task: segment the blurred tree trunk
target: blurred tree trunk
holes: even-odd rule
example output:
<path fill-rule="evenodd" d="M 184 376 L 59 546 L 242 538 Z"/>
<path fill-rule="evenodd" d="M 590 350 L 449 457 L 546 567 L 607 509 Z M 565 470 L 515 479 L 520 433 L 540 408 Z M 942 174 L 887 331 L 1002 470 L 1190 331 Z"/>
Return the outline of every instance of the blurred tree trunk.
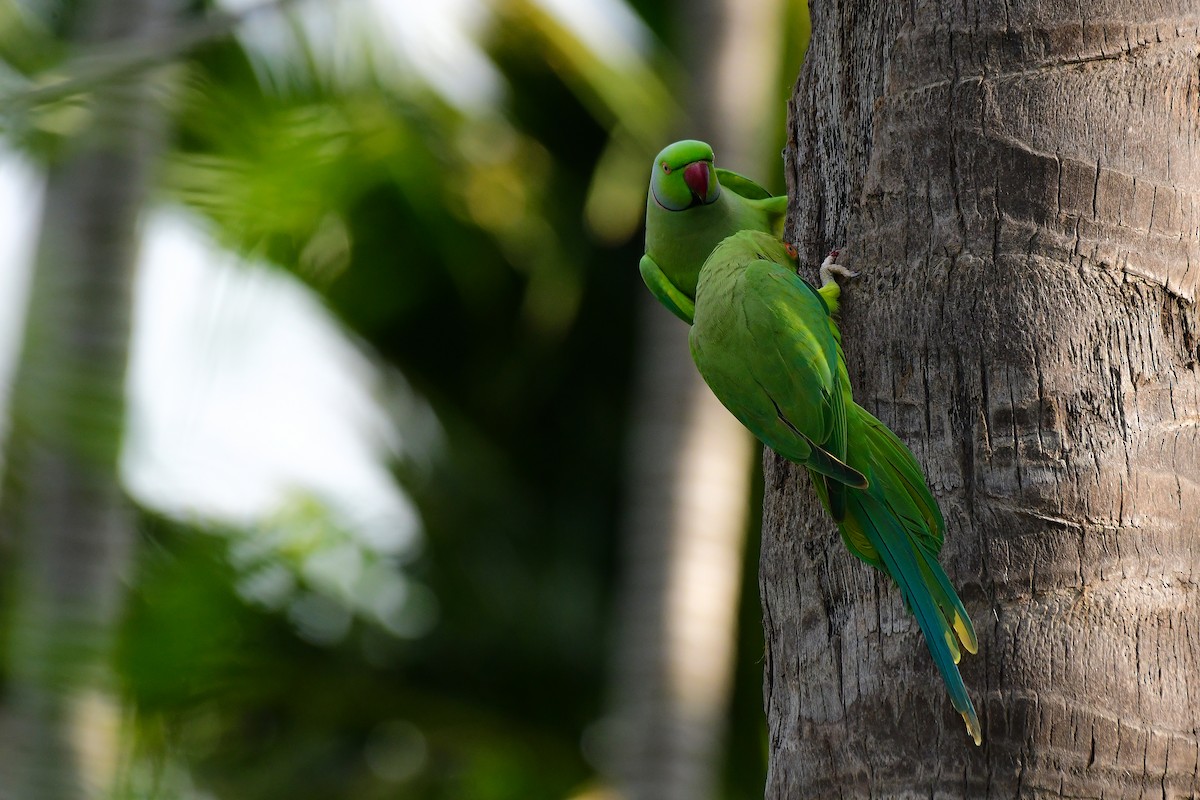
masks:
<path fill-rule="evenodd" d="M 728 425 L 724 409 L 710 400 L 692 365 L 686 343 L 686 327 L 646 296 L 640 310 L 642 324 L 637 419 L 632 435 L 637 447 L 630 471 L 617 647 L 613 689 L 611 768 L 622 797 L 628 800 L 702 799 L 714 797 L 731 685 L 752 450 L 742 430 Z"/>
<path fill-rule="evenodd" d="M 621 795 L 629 800 L 704 800 L 717 794 L 735 661 L 738 611 L 753 450 L 751 438 L 710 393 L 693 366 L 687 343 L 687 328 L 644 293 L 640 310 L 641 348 L 625 535 L 624 575 L 618 611 L 617 661 L 613 682 L 611 769 Z M 766 131 L 758 122 L 768 115 L 781 49 L 771 38 L 782 41 L 780 0 L 704 0 L 680 4 L 678 17 L 686 46 L 688 126 L 680 135 L 711 142 L 719 164 L 755 175 L 760 169 Z"/>
<path fill-rule="evenodd" d="M 1200 526 L 1196 286 L 1200 273 L 1200 21 L 1194 3 L 978 3 L 938 2 L 895 4 L 846 0 L 813 5 L 813 39 L 792 105 L 789 177 L 793 200 L 789 231 L 809 265 L 832 245 L 846 245 L 850 263 L 862 272 L 843 295 L 842 329 L 857 400 L 896 430 L 921 460 L 946 514 L 948 533 L 942 558 L 979 630 L 982 651 L 961 664 L 984 725 L 984 746 L 975 749 L 950 705 L 915 624 L 890 582 L 850 557 L 795 468 L 767 455 L 762 586 L 769 641 L 765 690 L 771 737 L 768 797 L 1192 797 L 1200 793 L 1200 695 L 1194 685 L 1200 670 Z"/>
<path fill-rule="evenodd" d="M 7 600 L 6 678 L 0 732 L 0 798 L 47 800 L 105 795 L 115 764 L 119 718 L 110 666 L 114 627 L 121 607 L 122 579 L 129 563 L 130 531 L 117 473 L 124 408 L 124 379 L 129 337 L 132 271 L 136 250 L 136 223 L 162 136 L 163 115 L 151 94 L 150 76 L 104 84 L 92 94 L 86 130 L 65 143 L 68 152 L 50 168 L 21 358 L 13 384 L 2 510 L 7 547 L 16 554 Z M 168 17 L 169 0 L 96 0 L 81 9 L 81 46 L 119 39 L 153 36 Z"/>

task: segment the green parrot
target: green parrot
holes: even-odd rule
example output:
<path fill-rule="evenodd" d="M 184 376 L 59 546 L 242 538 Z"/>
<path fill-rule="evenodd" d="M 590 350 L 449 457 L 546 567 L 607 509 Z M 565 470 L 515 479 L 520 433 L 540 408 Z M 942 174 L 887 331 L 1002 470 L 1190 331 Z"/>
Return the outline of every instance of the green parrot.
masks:
<path fill-rule="evenodd" d="M 640 262 L 640 272 L 651 293 L 674 314 L 690 324 L 692 319 L 697 281 L 702 264 L 719 242 L 739 230 L 767 231 L 781 236 L 787 205 L 787 195 L 773 197 L 756 183 L 736 173 L 714 167 L 712 148 L 703 141 L 685 140 L 668 145 L 654 160 L 647 200 L 645 253 Z"/>
<path fill-rule="evenodd" d="M 978 746 L 982 738 L 979 720 L 957 669 L 961 648 L 977 653 L 977 639 L 968 615 L 937 559 L 944 537 L 944 520 L 912 453 L 886 426 L 854 402 L 835 319 L 841 289 L 832 274 L 856 275 L 835 263 L 836 251 L 821 266 L 822 287 L 816 290 L 796 274 L 795 250 L 767 232 L 740 231 L 721 241 L 704 263 L 698 281 L 689 345 L 697 368 L 715 395 L 752 433 L 782 456 L 808 468 L 820 501 L 838 524 L 846 546 L 857 558 L 885 572 L 896 582 L 909 609 L 914 613 L 952 701 Z"/>

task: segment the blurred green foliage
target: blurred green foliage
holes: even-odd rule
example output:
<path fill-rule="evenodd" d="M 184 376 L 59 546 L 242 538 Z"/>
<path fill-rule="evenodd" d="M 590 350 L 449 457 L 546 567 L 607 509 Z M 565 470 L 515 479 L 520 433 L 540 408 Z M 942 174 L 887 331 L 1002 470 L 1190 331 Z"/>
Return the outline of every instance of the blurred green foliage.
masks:
<path fill-rule="evenodd" d="M 191 53 L 173 72 L 174 139 L 158 187 L 158 201 L 182 204 L 212 221 L 224 245 L 287 269 L 321 295 L 331 310 L 429 403 L 444 434 L 434 457 L 400 460 L 394 473 L 420 511 L 423 545 L 417 558 L 404 562 L 380 554 L 357 569 L 397 575 L 399 591 L 426 592 L 430 623 L 388 628 L 373 599 L 312 575 L 311 552 L 334 552 L 345 536 L 316 503 L 300 498 L 279 524 L 315 531 L 304 552 L 247 552 L 245 542 L 269 539 L 269 531 L 200 529 L 142 510 L 136 571 L 119 656 L 133 745 L 121 773 L 128 797 L 509 799 L 567 798 L 595 780 L 581 744 L 589 724 L 601 717 L 622 473 L 635 347 L 633 318 L 645 165 L 674 121 L 671 55 L 663 48 L 632 64 L 609 64 L 531 1 L 493 2 L 496 19 L 483 46 L 508 85 L 496 107 L 470 111 L 454 107 L 418 80 L 399 84 L 368 73 L 356 81 L 334 80 L 311 56 L 272 66 L 269 80 L 235 39 L 216 40 Z M 726 790 L 729 798 L 760 797 L 764 763 L 756 557 L 747 560 L 742 653 Z M 63 0 L 34 15 L 11 2 L 0 5 L 0 52 L 14 74 L 38 74 L 64 57 L 58 36 L 74 5 Z M 77 104 L 71 99 L 4 122 L 10 139 L 50 158 L 70 125 L 50 119 Z M 673 2 L 641 0 L 632 4 L 661 41 L 669 42 Z M 784 97 L 798 62 L 798 50 L 788 57 L 780 90 Z"/>
<path fill-rule="evenodd" d="M 292 76 L 283 89 L 263 87 L 236 43 L 213 44 L 191 59 L 179 98 L 178 143 L 164 170 L 164 193 L 213 219 L 229 245 L 289 269 L 323 295 L 330 308 L 430 403 L 444 432 L 444 449 L 431 462 L 396 464 L 398 477 L 420 510 L 425 545 L 415 563 L 394 566 L 423 583 L 437 600 L 437 625 L 418 639 L 399 638 L 360 618 L 336 644 L 312 644 L 282 615 L 239 598 L 232 549 L 239 536 L 194 536 L 163 520 L 150 520 L 129 632 L 125 674 L 144 725 L 162 728 L 160 758 L 186 760 L 196 782 L 224 798 L 331 797 L 547 798 L 566 796 L 592 773 L 578 749 L 581 730 L 600 714 L 607 609 L 632 345 L 631 313 L 638 242 L 601 248 L 584 228 L 582 212 L 592 171 L 607 139 L 604 128 L 540 56 L 529 57 L 529 33 L 511 21 L 498 27 L 490 49 L 512 83 L 513 107 L 470 117 L 421 87 L 406 96 L 373 83 L 330 87 L 318 72 Z"/>

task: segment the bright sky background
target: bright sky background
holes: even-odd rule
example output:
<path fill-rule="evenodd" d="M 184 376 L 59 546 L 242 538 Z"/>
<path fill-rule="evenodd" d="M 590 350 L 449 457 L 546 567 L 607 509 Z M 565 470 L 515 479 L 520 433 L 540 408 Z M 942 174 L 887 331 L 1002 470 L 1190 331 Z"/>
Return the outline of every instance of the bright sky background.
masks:
<path fill-rule="evenodd" d="M 492 0 L 311 0 L 297 4 L 294 10 L 319 62 L 334 76 L 351 83 L 372 71 L 386 82 L 410 83 L 418 81 L 429 85 L 451 103 L 465 111 L 479 110 L 498 103 L 505 91 L 503 78 L 476 42 L 493 20 Z M 622 0 L 533 0 L 602 58 L 616 65 L 648 52 L 653 38 L 648 28 Z M 249 50 L 257 54 L 260 71 L 300 56 L 295 41 L 274 15 L 260 15 L 241 27 L 238 35 Z M 225 10 L 236 11 L 260 4 L 263 0 L 217 0 Z"/>
<path fill-rule="evenodd" d="M 264 520 L 301 492 L 313 495 L 371 551 L 402 555 L 419 541 L 415 510 L 393 481 L 386 463 L 403 446 L 384 402 L 390 392 L 407 408 L 421 405 L 396 378 L 389 379 L 337 323 L 311 292 L 279 269 L 245 262 L 216 245 L 197 220 L 179 212 L 159 211 L 148 215 L 136 288 L 135 325 L 129 377 L 129 428 L 122 473 L 129 490 L 142 502 L 176 515 L 248 526 Z M 27 163 L 10 152 L 0 152 L 0 377 L 7 388 L 16 357 L 41 194 L 41 179 Z M 425 408 L 422 424 L 436 426 L 436 419 Z"/>
<path fill-rule="evenodd" d="M 137 289 L 134 344 L 130 372 L 130 421 L 124 470 L 127 483 L 140 498 L 156 506 L 246 523 L 280 506 L 299 491 L 311 492 L 326 502 L 345 525 L 365 537 L 374 550 L 400 553 L 414 543 L 417 527 L 415 514 L 385 468 L 386 461 L 399 450 L 398 432 L 382 406 L 384 379 L 376 365 L 350 340 L 311 292 L 282 271 L 263 264 L 248 264 L 216 245 L 196 220 L 181 213 L 156 212 L 147 223 Z"/>
<path fill-rule="evenodd" d="M 0 149 L 0 405 L 6 406 L 12 367 L 15 362 L 25 315 L 25 303 L 28 291 L 28 265 L 32 256 L 34 244 L 33 237 L 41 206 L 42 184 L 32 166 L 8 151 Z M 7 413 L 0 415 L 0 427 L 7 427 Z"/>

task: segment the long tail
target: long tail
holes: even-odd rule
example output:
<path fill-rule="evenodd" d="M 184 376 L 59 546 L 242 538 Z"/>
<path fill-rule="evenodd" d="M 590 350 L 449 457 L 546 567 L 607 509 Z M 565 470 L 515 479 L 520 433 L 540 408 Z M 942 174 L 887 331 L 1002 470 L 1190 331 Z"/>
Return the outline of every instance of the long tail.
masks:
<path fill-rule="evenodd" d="M 944 681 L 955 709 L 961 714 L 977 746 L 982 740 L 980 723 L 957 666 L 961 654 L 959 643 L 970 653 L 977 653 L 977 638 L 964 606 L 937 560 L 944 533 L 944 520 L 910 451 L 884 425 L 855 403 L 848 411 L 849 443 L 848 463 L 868 477 L 870 484 L 866 490 L 847 490 L 845 514 L 838 526 L 850 551 L 864 561 L 885 571 L 898 585 L 909 609 L 914 612 L 934 661 Z M 823 484 L 817 491 L 827 503 Z"/>

